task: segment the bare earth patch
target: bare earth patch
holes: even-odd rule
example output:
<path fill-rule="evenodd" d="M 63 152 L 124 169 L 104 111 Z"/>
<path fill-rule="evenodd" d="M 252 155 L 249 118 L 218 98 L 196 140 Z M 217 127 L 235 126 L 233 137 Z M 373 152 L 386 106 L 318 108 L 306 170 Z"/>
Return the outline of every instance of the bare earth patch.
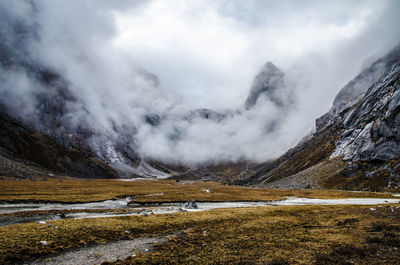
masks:
<path fill-rule="evenodd" d="M 137 238 L 130 240 L 123 240 L 102 245 L 90 246 L 85 247 L 73 250 L 69 250 L 60 254 L 38 259 L 30 263 L 32 265 L 67 265 L 74 264 L 87 265 L 100 264 L 106 261 L 111 262 L 124 259 L 130 256 L 135 256 L 141 253 L 147 253 L 153 251 L 153 245 L 157 243 L 162 243 L 168 240 L 164 237 L 146 237 L 142 238 Z"/>

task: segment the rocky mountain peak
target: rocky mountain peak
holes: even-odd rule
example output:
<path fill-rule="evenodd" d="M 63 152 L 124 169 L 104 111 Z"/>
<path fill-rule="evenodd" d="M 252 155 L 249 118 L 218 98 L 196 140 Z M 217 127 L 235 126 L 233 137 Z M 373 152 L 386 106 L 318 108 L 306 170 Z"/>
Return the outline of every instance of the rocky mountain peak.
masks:
<path fill-rule="evenodd" d="M 277 106 L 281 106 L 283 103 L 280 95 L 279 90 L 285 86 L 284 81 L 284 73 L 277 68 L 272 62 L 267 62 L 262 68 L 261 70 L 254 79 L 248 96 L 245 102 L 245 108 L 249 109 L 250 108 L 257 104 L 257 100 L 262 96 L 266 97 Z"/>

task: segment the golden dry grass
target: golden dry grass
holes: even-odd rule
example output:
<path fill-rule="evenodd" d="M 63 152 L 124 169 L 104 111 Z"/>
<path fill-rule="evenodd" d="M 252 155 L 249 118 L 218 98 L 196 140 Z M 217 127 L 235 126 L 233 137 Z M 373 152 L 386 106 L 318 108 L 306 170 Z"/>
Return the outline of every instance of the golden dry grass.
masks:
<path fill-rule="evenodd" d="M 38 215 L 36 216 L 57 215 L 65 214 L 82 213 L 82 212 L 89 213 L 102 213 L 125 214 L 131 214 L 140 212 L 140 209 L 130 208 L 112 208 L 110 209 L 74 209 L 52 210 L 34 210 L 30 211 L 10 212 L 0 213 L 0 218 L 4 218 L 9 217 L 9 218 L 16 217 L 26 217 L 33 216 Z"/>
<path fill-rule="evenodd" d="M 361 197 L 374 197 L 387 198 L 392 196 L 390 194 L 380 193 L 354 193 L 342 191 L 314 190 L 288 190 L 253 188 L 225 185 L 215 182 L 204 182 L 200 181 L 192 182 L 177 182 L 169 180 L 160 180 L 156 181 L 144 180 L 127 182 L 115 180 L 93 180 L 67 179 L 62 180 L 54 179 L 49 179 L 46 181 L 36 181 L 24 180 L 18 181 L 4 180 L 0 181 L 0 201 L 32 201 L 63 202 L 68 203 L 98 201 L 113 199 L 124 196 L 130 196 L 134 199 L 133 202 L 182 202 L 191 199 L 198 201 L 262 201 L 279 200 L 284 199 L 288 196 L 294 196 L 312 198 L 338 198 Z"/>
<path fill-rule="evenodd" d="M 390 212 L 388 206 L 376 207 L 377 211 L 371 211 L 368 206 L 286 206 L 272 207 L 229 209 L 222 209 L 193 213 L 177 213 L 170 215 L 135 216 L 79 220 L 63 220 L 47 222 L 52 225 L 35 223 L 19 224 L 0 228 L 0 263 L 12 264 L 28 260 L 32 258 L 62 251 L 68 249 L 90 244 L 100 244 L 120 239 L 126 239 L 142 236 L 170 234 L 180 232 L 178 238 L 171 238 L 169 242 L 156 246 L 156 252 L 139 255 L 116 263 L 121 264 L 351 264 L 397 264 L 400 259 L 400 251 L 395 249 L 400 247 L 400 209 Z M 45 247 L 39 243 L 45 239 L 49 244 Z M 130 230 L 131 234 L 124 233 L 125 230 Z"/>

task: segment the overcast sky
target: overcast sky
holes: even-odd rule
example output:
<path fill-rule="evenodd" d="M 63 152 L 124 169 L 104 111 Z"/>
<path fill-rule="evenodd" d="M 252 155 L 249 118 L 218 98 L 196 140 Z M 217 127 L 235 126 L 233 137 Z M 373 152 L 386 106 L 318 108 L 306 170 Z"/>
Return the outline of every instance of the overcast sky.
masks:
<path fill-rule="evenodd" d="M 28 1 L 5 0 L 0 5 L 0 10 L 37 27 L 37 38 L 29 44 L 33 57 L 59 72 L 69 81 L 72 91 L 81 98 L 85 109 L 90 111 L 104 128 L 111 128 L 110 119 L 120 124 L 133 123 L 138 129 L 139 150 L 146 155 L 161 158 L 175 156 L 179 159 L 197 162 L 212 159 L 254 159 L 260 161 L 277 156 L 292 146 L 313 127 L 314 120 L 329 110 L 337 92 L 367 65 L 386 53 L 400 42 L 400 1 L 396 0 L 226 0 L 127 0 L 117 1 L 95 0 L 34 0 L 34 9 Z M 197 108 L 208 108 L 220 111 L 234 111 L 242 108 L 248 94 L 252 81 L 263 65 L 270 60 L 285 74 L 287 84 L 293 91 L 293 106 L 286 106 L 290 111 L 283 113 L 267 103 L 221 124 L 201 120 L 190 123 L 173 120 L 157 129 L 151 128 L 142 122 L 142 116 L 149 112 L 168 114 L 184 113 Z M 159 88 L 152 87 L 136 73 L 147 73 L 155 74 L 159 80 Z M 265 127 L 278 119 L 282 126 L 271 134 L 265 134 Z M 170 136 L 175 129 L 184 132 L 180 141 L 171 145 Z"/>
<path fill-rule="evenodd" d="M 316 95 L 321 103 L 317 108 L 319 112 L 326 110 L 340 87 L 358 72 L 363 61 L 368 56 L 381 54 L 397 43 L 399 36 L 398 16 L 399 12 L 399 1 L 353 0 L 314 1 L 310 0 L 280 1 L 274 0 L 254 1 L 219 1 L 157 0 L 147 1 L 135 8 L 115 11 L 117 32 L 111 44 L 117 47 L 138 65 L 159 76 L 163 87 L 183 97 L 185 101 L 196 107 L 219 108 L 228 108 L 242 104 L 254 76 L 265 62 L 272 61 L 285 72 L 295 67 L 299 68 L 310 82 L 318 82 L 319 90 Z M 318 75 L 327 82 L 323 84 L 310 75 Z M 319 69 L 317 73 L 303 67 Z"/>

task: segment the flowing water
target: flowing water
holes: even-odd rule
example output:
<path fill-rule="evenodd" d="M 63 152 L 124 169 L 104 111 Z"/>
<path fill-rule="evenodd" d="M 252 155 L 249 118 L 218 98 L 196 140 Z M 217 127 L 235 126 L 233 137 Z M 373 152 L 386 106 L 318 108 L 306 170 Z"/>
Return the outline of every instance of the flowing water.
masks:
<path fill-rule="evenodd" d="M 96 218 L 122 216 L 137 215 L 164 214 L 187 211 L 195 212 L 221 208 L 254 207 L 264 207 L 278 205 L 284 206 L 297 205 L 372 205 L 392 203 L 400 203 L 400 199 L 361 198 L 333 199 L 316 199 L 293 197 L 288 197 L 286 200 L 265 202 L 261 201 L 235 202 L 196 202 L 198 208 L 194 209 L 188 209 L 184 207 L 182 203 L 170 203 L 148 204 L 144 205 L 136 204 L 129 204 L 132 198 L 128 197 L 122 199 L 97 202 L 68 204 L 56 203 L 14 203 L 10 204 L 6 203 L 0 204 L 0 226 L 27 222 L 53 220 L 64 218 L 68 219 L 87 218 Z M 38 211 L 55 211 L 58 210 L 74 210 L 70 213 L 67 212 L 63 215 L 50 213 L 42 214 Z M 23 215 L 16 217 L 2 214 L 4 213 L 13 213 L 29 211 L 29 215 Z M 116 212 L 115 209 L 127 209 L 131 212 Z M 91 212 L 88 210 L 99 210 L 102 212 Z"/>

